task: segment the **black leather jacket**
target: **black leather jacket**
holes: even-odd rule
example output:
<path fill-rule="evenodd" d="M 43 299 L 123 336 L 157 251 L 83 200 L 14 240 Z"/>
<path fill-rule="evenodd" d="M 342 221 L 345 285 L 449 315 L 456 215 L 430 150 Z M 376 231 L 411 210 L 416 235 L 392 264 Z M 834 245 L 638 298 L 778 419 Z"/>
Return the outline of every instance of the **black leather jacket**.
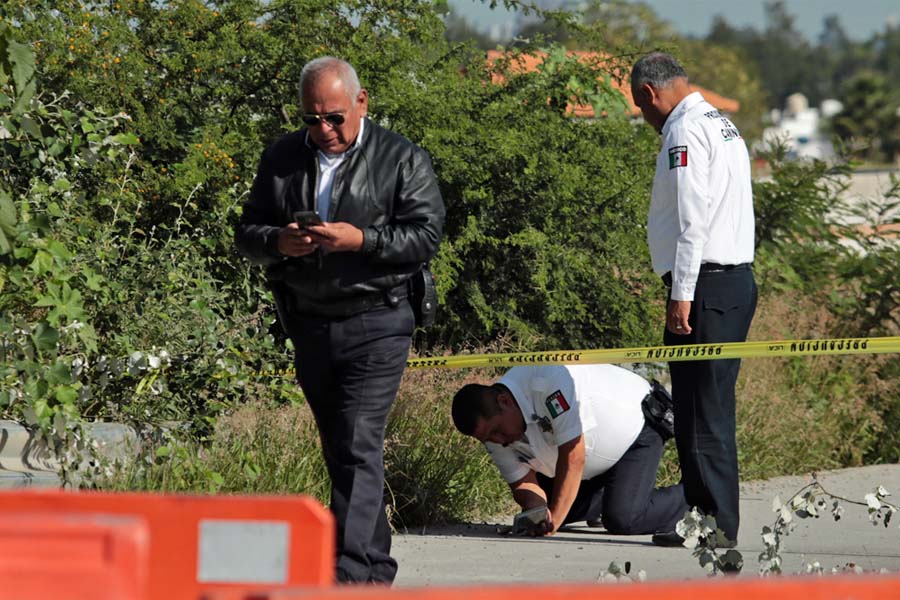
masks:
<path fill-rule="evenodd" d="M 364 240 L 361 252 L 314 253 L 305 257 L 287 258 L 277 251 L 278 231 L 291 222 L 294 211 L 316 209 L 317 150 L 304 129 L 282 136 L 263 153 L 253 185 L 235 234 L 236 247 L 254 263 L 266 265 L 266 274 L 280 304 L 287 297 L 290 309 L 313 315 L 340 316 L 352 314 L 368 308 L 367 300 L 390 294 L 395 298 L 405 296 L 405 282 L 436 253 L 442 234 L 445 210 L 428 154 L 410 141 L 366 119 L 360 144 L 350 151 L 335 173 L 329 214 L 321 216 L 327 221 L 349 223 L 363 230 Z"/>

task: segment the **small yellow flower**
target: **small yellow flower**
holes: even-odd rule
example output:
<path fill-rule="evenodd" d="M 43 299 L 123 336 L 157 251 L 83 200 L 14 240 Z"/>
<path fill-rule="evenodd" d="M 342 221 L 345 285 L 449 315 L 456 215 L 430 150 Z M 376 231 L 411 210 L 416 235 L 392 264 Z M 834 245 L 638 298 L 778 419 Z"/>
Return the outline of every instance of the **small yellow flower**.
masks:
<path fill-rule="evenodd" d="M 116 64 L 120 63 L 120 58 L 115 56 L 114 61 Z"/>

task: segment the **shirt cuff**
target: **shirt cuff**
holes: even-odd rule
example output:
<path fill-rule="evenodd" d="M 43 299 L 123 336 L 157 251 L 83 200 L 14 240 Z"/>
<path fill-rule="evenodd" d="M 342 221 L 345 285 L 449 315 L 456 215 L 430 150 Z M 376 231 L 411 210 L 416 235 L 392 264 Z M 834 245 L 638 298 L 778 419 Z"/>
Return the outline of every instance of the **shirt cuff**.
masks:
<path fill-rule="evenodd" d="M 678 301 L 693 301 L 695 292 L 696 284 L 673 284 L 671 294 L 671 299 Z"/>

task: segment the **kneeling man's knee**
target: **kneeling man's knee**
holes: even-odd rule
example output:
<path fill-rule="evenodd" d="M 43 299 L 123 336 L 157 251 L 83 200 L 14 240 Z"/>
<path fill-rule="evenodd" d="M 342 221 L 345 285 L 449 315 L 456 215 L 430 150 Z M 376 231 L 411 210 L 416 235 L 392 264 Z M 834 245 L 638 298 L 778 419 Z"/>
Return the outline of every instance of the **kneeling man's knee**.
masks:
<path fill-rule="evenodd" d="M 642 532 L 638 530 L 639 519 L 637 514 L 633 511 L 629 510 L 613 510 L 603 513 L 602 520 L 603 524 L 607 531 L 614 534 L 627 535 L 634 535 Z"/>

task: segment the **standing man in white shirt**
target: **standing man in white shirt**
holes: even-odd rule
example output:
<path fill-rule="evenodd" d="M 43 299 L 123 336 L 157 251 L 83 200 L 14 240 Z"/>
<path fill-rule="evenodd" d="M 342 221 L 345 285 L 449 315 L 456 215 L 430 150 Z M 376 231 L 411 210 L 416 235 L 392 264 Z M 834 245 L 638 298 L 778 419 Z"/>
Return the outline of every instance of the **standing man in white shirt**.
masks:
<path fill-rule="evenodd" d="M 669 289 L 664 340 L 665 345 L 735 342 L 745 341 L 757 302 L 757 289 L 751 267 L 754 255 L 754 218 L 749 157 L 745 142 L 732 122 L 691 89 L 684 68 L 671 56 L 657 51 L 638 60 L 631 73 L 631 88 L 635 104 L 639 107 L 646 121 L 662 135 L 662 148 L 657 160 L 648 221 L 648 239 L 653 268 Z M 669 364 L 675 408 L 675 435 L 687 502 L 714 516 L 730 547 L 736 543 L 738 531 L 738 466 L 735 433 L 735 385 L 741 363 L 738 359 L 709 361 L 673 362 Z M 673 531 L 653 538 L 659 545 L 679 545 L 684 541 Z"/>
<path fill-rule="evenodd" d="M 453 398 L 452 417 L 458 430 L 481 441 L 512 491 L 514 499 L 524 510 L 547 506 L 547 518 L 538 532 L 550 536 L 566 523 L 601 519 L 608 532 L 622 534 L 649 534 L 672 530 L 687 508 L 681 485 L 653 489 L 665 440 L 665 424 L 644 415 L 643 400 L 657 407 L 672 403 L 664 389 L 623 368 L 610 365 L 546 366 L 513 367 L 494 385 L 469 384 L 460 389 Z"/>

